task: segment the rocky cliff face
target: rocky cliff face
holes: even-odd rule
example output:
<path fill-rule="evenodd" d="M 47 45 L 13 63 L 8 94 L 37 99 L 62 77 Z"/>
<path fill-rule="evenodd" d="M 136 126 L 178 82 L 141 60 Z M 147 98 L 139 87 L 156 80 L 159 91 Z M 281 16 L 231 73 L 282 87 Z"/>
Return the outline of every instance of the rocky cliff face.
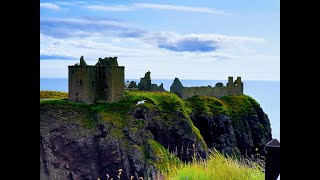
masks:
<path fill-rule="evenodd" d="M 240 153 L 243 155 L 249 155 L 257 153 L 263 155 L 265 154 L 264 147 L 266 143 L 272 139 L 271 132 L 270 122 L 267 116 L 263 111 L 259 104 L 255 100 L 250 97 L 245 95 L 239 96 L 225 96 L 220 99 L 209 97 L 202 97 L 196 96 L 186 100 L 190 107 L 191 106 L 193 110 L 190 116 L 194 124 L 200 131 L 209 149 L 210 148 L 214 148 L 226 154 Z"/>
<path fill-rule="evenodd" d="M 89 105 L 68 102 L 63 100 L 44 101 L 40 103 L 40 179 L 98 179 L 106 179 L 106 174 L 116 178 L 118 169 L 122 169 L 121 179 L 129 179 L 131 175 L 135 176 L 150 177 L 160 169 L 165 170 L 162 165 L 176 163 L 180 161 L 190 161 L 194 155 L 206 158 L 208 153 L 207 148 L 215 148 L 222 152 L 229 153 L 236 152 L 244 154 L 254 152 L 255 148 L 261 149 L 271 138 L 271 132 L 269 120 L 260 107 L 252 98 L 246 96 L 230 97 L 223 99 L 196 97 L 184 101 L 171 92 L 127 92 L 125 100 L 116 103 Z M 140 100 L 146 100 L 145 102 L 137 105 Z"/>

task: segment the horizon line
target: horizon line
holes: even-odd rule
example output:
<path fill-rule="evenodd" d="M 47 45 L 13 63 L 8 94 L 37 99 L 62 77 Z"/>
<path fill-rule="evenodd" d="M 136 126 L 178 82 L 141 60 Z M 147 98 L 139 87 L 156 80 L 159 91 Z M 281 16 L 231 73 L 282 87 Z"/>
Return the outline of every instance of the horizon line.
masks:
<path fill-rule="evenodd" d="M 185 79 L 179 78 L 179 80 L 207 80 L 212 81 L 210 80 L 215 81 L 228 81 L 228 79 L 222 79 L 224 80 L 220 79 Z M 265 80 L 267 79 L 258 80 L 260 79 L 248 80 L 241 79 L 241 81 L 280 81 L 280 79 L 278 80 L 267 80 L 269 79 Z M 67 78 L 61 77 L 40 77 L 40 79 L 69 79 L 66 77 Z M 151 81 L 154 80 L 175 80 L 173 79 L 159 79 L 155 78 L 157 79 L 151 79 Z M 125 78 L 125 80 L 129 79 L 130 80 L 132 79 L 137 80 L 135 79 L 139 80 L 141 77 L 139 78 Z M 237 76 L 232 76 L 235 77 Z"/>

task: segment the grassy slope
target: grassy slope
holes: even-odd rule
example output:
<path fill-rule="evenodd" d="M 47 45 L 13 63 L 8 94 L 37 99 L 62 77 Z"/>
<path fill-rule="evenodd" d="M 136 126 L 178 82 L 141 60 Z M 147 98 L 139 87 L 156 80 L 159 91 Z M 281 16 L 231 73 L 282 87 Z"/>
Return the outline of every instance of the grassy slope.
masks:
<path fill-rule="evenodd" d="M 40 99 L 59 99 L 68 98 L 68 93 L 64 92 L 54 91 L 40 91 Z"/>
<path fill-rule="evenodd" d="M 233 96 L 226 96 L 219 99 L 212 97 L 204 97 L 196 96 L 185 101 L 174 94 L 169 92 L 154 92 L 132 91 L 126 91 L 124 100 L 112 103 L 101 103 L 90 105 L 70 102 L 62 99 L 67 97 L 67 93 L 40 91 L 40 98 L 51 98 L 57 100 L 48 100 L 39 102 L 43 105 L 50 107 L 58 107 L 74 109 L 82 109 L 90 113 L 101 113 L 103 121 L 114 124 L 113 133 L 116 138 L 123 139 L 124 135 L 122 129 L 127 125 L 132 131 L 137 130 L 144 126 L 144 122 L 137 120 L 130 122 L 133 120 L 128 121 L 128 113 L 135 108 L 137 101 L 146 100 L 145 104 L 138 105 L 153 110 L 160 110 L 162 115 L 161 121 L 168 124 L 172 123 L 170 116 L 173 116 L 172 111 L 180 111 L 188 117 L 188 114 L 192 112 L 197 113 L 205 112 L 214 115 L 227 114 L 234 118 L 238 117 L 243 114 L 248 112 L 253 107 L 260 106 L 255 100 L 250 97 L 245 95 Z M 212 154 L 208 161 L 189 164 L 183 164 L 169 152 L 159 143 L 151 139 L 147 142 L 153 150 L 153 154 L 158 157 L 158 162 L 150 162 L 163 172 L 169 172 L 168 179 L 201 179 L 222 179 L 263 179 L 263 173 L 258 169 L 253 169 L 239 164 L 239 162 L 229 158 L 225 158 L 219 154 Z M 84 126 L 90 128 L 98 123 L 96 120 L 88 119 L 82 122 Z M 197 134 L 199 139 L 203 139 L 198 129 L 193 125 L 192 120 L 188 118 L 189 123 L 191 123 L 193 131 Z M 146 146 L 136 147 L 145 152 Z M 150 161 L 147 153 L 145 158 Z M 128 145 L 128 142 L 123 142 Z"/>
<path fill-rule="evenodd" d="M 186 179 L 191 180 L 207 180 L 211 179 L 228 180 L 264 180 L 264 173 L 260 170 L 262 170 L 260 166 L 252 161 L 246 161 L 246 164 L 240 162 L 240 161 L 234 159 L 229 157 L 225 157 L 217 152 L 212 152 L 209 156 L 208 160 L 204 161 L 196 161 L 192 163 L 188 164 L 179 164 L 175 166 L 172 166 L 170 172 L 167 174 L 165 179 L 172 180 L 182 180 Z M 246 165 L 250 163 L 250 167 Z"/>
<path fill-rule="evenodd" d="M 246 95 L 241 95 L 233 96 L 235 95 L 225 96 L 221 98 L 210 97 L 204 96 L 195 96 L 186 100 L 186 104 L 192 112 L 196 114 L 199 113 L 205 113 L 214 115 L 225 114 L 229 115 L 234 118 L 236 119 L 249 112 L 252 108 L 261 106 L 260 105 L 260 104 L 251 97 Z"/>

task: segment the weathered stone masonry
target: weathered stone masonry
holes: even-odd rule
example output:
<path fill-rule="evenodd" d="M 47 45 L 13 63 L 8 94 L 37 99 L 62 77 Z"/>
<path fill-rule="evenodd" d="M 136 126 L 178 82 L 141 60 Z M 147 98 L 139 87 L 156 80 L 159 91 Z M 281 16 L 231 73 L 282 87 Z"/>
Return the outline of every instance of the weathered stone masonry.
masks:
<path fill-rule="evenodd" d="M 80 59 L 80 64 L 77 63 L 73 66 L 68 66 L 69 73 L 68 76 L 68 85 L 69 91 L 68 95 L 70 101 L 84 102 L 90 104 L 100 100 L 102 101 L 111 102 L 117 101 L 122 99 L 124 95 L 124 66 L 118 66 L 117 57 L 112 58 L 112 57 L 102 59 L 100 57 L 98 61 L 95 66 L 87 65 L 82 56 Z"/>
<path fill-rule="evenodd" d="M 223 86 L 222 82 L 216 83 L 215 87 L 208 86 L 192 87 L 184 87 L 178 78 L 175 78 L 173 83 L 170 88 L 170 92 L 176 93 L 177 95 L 183 99 L 187 99 L 197 95 L 202 96 L 213 96 L 219 98 L 223 96 L 230 95 L 239 95 L 243 94 L 243 82 L 241 81 L 241 77 L 237 77 L 237 78 L 233 83 L 233 77 L 228 77 L 228 82 L 226 86 Z"/>
<path fill-rule="evenodd" d="M 152 84 L 151 81 L 151 72 L 149 71 L 147 72 L 146 72 L 144 77 L 140 79 L 140 83 L 138 85 L 139 90 L 144 91 L 166 91 L 163 86 L 163 83 L 159 84 L 161 85 L 159 86 L 156 84 Z"/>

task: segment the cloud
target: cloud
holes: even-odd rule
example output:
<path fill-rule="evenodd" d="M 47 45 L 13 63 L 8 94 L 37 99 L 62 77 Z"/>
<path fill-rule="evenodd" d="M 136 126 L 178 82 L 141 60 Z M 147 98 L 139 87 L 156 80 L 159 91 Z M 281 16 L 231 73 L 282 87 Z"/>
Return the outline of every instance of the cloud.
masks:
<path fill-rule="evenodd" d="M 68 56 L 53 55 L 40 55 L 40 60 L 55 60 L 59 59 L 60 60 L 74 60 L 79 58 Z"/>
<path fill-rule="evenodd" d="M 134 7 L 146 9 L 153 9 L 164 10 L 179 11 L 194 12 L 201 13 L 218 14 L 224 14 L 224 11 L 210 8 L 200 7 L 196 7 L 180 6 L 174 5 L 156 4 L 149 4 L 141 3 L 138 3 L 134 4 Z"/>
<path fill-rule="evenodd" d="M 158 10 L 177 11 L 191 12 L 198 13 L 219 14 L 224 14 L 226 13 L 222 10 L 215 9 L 211 8 L 201 7 L 197 7 L 179 6 L 175 5 L 159 4 L 158 4 L 137 3 L 130 5 L 92 5 L 82 6 L 89 9 L 90 9 L 102 11 L 130 11 L 142 9 L 154 9 Z"/>
<path fill-rule="evenodd" d="M 233 45 L 240 46 L 244 44 L 263 42 L 264 38 L 237 36 L 229 36 L 217 34 L 187 34 L 183 35 L 171 32 L 157 32 L 147 31 L 133 26 L 120 20 L 105 18 L 94 18 L 86 17 L 84 18 L 45 18 L 40 19 L 40 31 L 42 34 L 57 38 L 74 38 L 97 37 L 101 38 L 105 37 L 128 38 L 136 40 L 161 49 L 164 49 L 176 52 L 212 52 L 222 48 L 226 48 Z"/>
<path fill-rule="evenodd" d="M 218 47 L 214 45 L 214 42 L 210 41 L 200 41 L 197 39 L 187 39 L 185 40 L 179 41 L 174 44 L 159 44 L 158 47 L 180 52 L 182 51 L 197 52 L 197 51 L 206 52 L 215 51 Z"/>
<path fill-rule="evenodd" d="M 173 51 L 180 52 L 184 51 L 193 52 L 208 52 L 215 51 L 218 49 L 226 47 L 233 44 L 239 45 L 245 43 L 252 43 L 263 42 L 264 40 L 263 38 L 234 36 L 228 36 L 217 34 L 191 34 L 181 35 L 176 33 L 168 32 L 150 32 L 141 39 L 146 43 L 151 44 L 155 46 Z"/>
<path fill-rule="evenodd" d="M 57 5 L 52 3 L 45 2 L 47 3 L 40 3 L 40 8 L 45 8 L 53 10 L 59 10 L 62 8 Z"/>
<path fill-rule="evenodd" d="M 143 39 L 146 43 L 152 44 L 160 48 L 178 52 L 185 52 L 183 51 L 192 52 L 207 52 L 216 51 L 219 47 L 218 41 L 216 39 L 212 38 L 206 38 L 201 36 L 189 35 L 181 35 L 174 33 L 158 32 L 154 32 L 156 33 L 151 33 Z"/>
<path fill-rule="evenodd" d="M 69 6 L 74 5 L 78 5 L 87 4 L 87 2 L 83 1 L 76 1 L 70 2 L 58 1 L 60 2 L 55 2 L 56 4 L 63 5 L 71 5 Z"/>
<path fill-rule="evenodd" d="M 138 37 L 145 32 L 143 30 L 133 27 L 125 23 L 118 20 L 105 18 L 104 19 L 98 18 L 91 18 L 88 17 L 84 18 L 40 18 L 40 33 L 56 37 L 62 38 L 75 37 L 104 36 L 107 35 L 125 37 L 131 37 L 129 36 Z"/>
<path fill-rule="evenodd" d="M 88 6 L 83 6 L 86 8 L 95 10 L 106 11 L 129 11 L 133 9 L 128 6 L 120 5 L 105 6 L 107 5 L 90 5 Z"/>

